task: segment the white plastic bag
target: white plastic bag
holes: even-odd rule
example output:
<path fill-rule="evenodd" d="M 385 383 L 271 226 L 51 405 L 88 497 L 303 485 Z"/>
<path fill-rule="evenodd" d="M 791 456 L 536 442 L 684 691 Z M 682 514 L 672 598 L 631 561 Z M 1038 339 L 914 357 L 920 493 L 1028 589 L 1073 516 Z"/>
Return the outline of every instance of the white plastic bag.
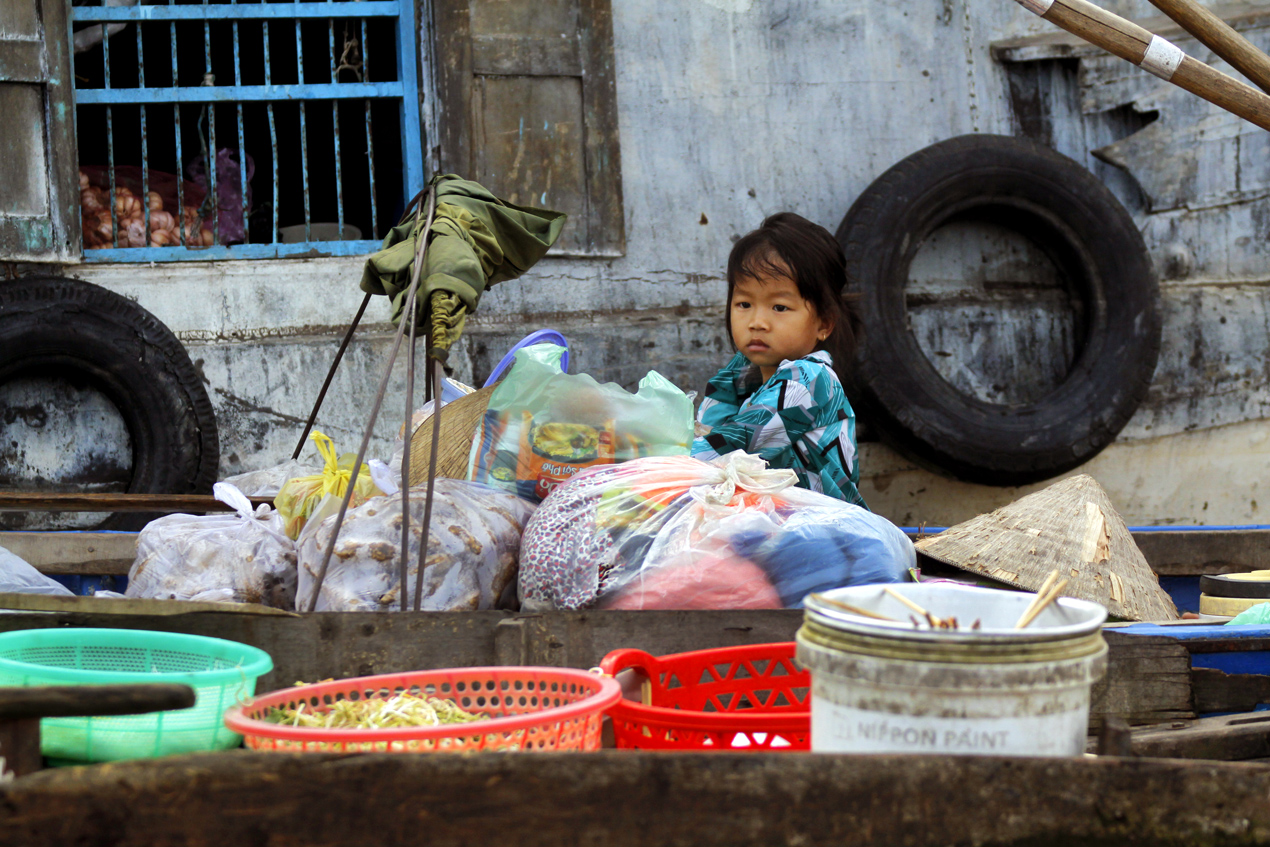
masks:
<path fill-rule="evenodd" d="M 221 482 L 232 485 L 248 497 L 276 497 L 283 485 L 291 479 L 320 474 L 322 467 L 313 466 L 294 458 L 282 464 L 270 468 L 234 475 L 226 478 Z"/>
<path fill-rule="evenodd" d="M 283 533 L 281 517 L 264 504 L 254 513 L 248 498 L 230 484 L 216 483 L 213 488 L 215 498 L 235 508 L 238 513 L 201 516 L 174 514 L 150 522 L 138 535 L 137 557 L 130 570 L 126 598 L 173 599 L 209 602 L 257 603 L 284 609 L 294 609 L 296 582 L 296 545 Z"/>
<path fill-rule="evenodd" d="M 17 593 L 51 595 L 74 596 L 73 592 L 61 584 L 41 573 L 34 567 L 15 554 L 0 546 L 0 593 Z"/>
<path fill-rule="evenodd" d="M 445 478 L 436 478 L 427 559 L 423 570 L 422 611 L 484 610 L 494 608 L 505 589 L 514 588 L 522 530 L 534 507 L 509 493 L 478 484 Z M 402 498 L 399 494 L 375 498 L 347 512 L 315 606 L 316 611 L 385 611 L 400 608 L 400 558 L 402 535 Z M 323 519 L 315 533 L 303 532 L 299 544 L 299 578 L 297 604 L 305 610 L 334 528 L 334 516 Z M 410 535 L 407 555 L 410 598 L 414 592 L 426 488 L 410 488 Z"/>

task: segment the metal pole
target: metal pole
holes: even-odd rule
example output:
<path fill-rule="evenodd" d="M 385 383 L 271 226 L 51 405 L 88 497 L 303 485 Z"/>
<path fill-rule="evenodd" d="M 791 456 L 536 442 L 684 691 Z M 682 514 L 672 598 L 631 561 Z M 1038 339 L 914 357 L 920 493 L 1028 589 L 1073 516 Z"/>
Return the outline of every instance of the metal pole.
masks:
<path fill-rule="evenodd" d="M 403 314 L 396 333 L 392 349 L 374 400 L 361 445 L 353 466 L 349 484 L 341 503 L 330 540 L 327 546 L 305 611 L 312 612 L 315 607 L 354 488 L 356 481 L 367 451 L 375 422 L 385 394 L 390 375 L 402 342 L 408 318 Z M 422 256 L 427 244 L 427 238 L 430 232 L 436 205 L 435 190 L 428 189 L 428 212 L 425 226 L 417 246 L 411 284 L 407 294 L 407 308 L 412 310 L 422 264 Z"/>

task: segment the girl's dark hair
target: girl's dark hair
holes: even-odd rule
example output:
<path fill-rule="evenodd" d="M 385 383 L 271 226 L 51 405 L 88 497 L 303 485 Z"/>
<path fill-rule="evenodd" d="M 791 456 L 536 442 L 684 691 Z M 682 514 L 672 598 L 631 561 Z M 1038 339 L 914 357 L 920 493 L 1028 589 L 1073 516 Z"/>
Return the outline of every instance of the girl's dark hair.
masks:
<path fill-rule="evenodd" d="M 854 303 L 858 296 L 846 292 L 846 260 L 841 246 L 825 228 L 791 212 L 783 212 L 767 217 L 760 227 L 739 239 L 734 245 L 727 263 L 728 300 L 729 308 L 725 310 L 728 333 L 732 337 L 730 304 L 737 281 L 742 278 L 757 279 L 761 276 L 791 276 L 801 297 L 813 307 L 818 316 L 832 320 L 834 330 L 815 349 L 825 349 L 833 356 L 835 370 L 844 383 L 852 366 L 863 327 Z"/>

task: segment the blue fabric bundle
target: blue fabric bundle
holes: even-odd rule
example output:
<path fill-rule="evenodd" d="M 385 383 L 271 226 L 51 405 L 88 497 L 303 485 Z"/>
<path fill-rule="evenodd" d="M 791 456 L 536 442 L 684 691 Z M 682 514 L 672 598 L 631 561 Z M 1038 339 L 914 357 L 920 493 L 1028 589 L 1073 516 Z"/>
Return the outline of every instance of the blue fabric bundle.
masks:
<path fill-rule="evenodd" d="M 801 508 L 791 513 L 776 533 L 746 531 L 732 536 L 730 540 L 735 552 L 763 568 L 787 608 L 801 608 L 806 595 L 841 587 L 875 583 L 896 583 L 904 581 L 908 570 L 916 566 L 915 550 L 906 535 L 891 522 L 862 508 L 846 503 L 825 507 Z"/>

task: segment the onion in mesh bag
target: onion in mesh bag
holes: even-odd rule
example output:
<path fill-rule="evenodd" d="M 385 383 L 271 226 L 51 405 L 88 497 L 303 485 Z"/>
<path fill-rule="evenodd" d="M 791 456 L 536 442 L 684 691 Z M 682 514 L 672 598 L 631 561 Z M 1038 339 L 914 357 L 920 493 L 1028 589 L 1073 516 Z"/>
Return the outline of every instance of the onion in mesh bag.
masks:
<path fill-rule="evenodd" d="M 427 561 L 423 570 L 422 611 L 486 610 L 494 607 L 503 591 L 515 583 L 522 530 L 534 507 L 511 494 L 479 484 L 439 477 L 435 482 Z M 400 607 L 400 565 L 402 525 L 401 497 L 399 493 L 385 497 L 375 497 L 347 513 L 314 610 L 318 611 L 384 611 Z M 325 518 L 315 532 L 303 534 L 299 543 L 299 580 L 297 604 L 306 609 L 335 523 L 335 516 Z M 421 525 L 426 502 L 424 487 L 410 489 L 410 531 L 408 559 L 409 597 L 412 601 L 417 574 Z"/>

